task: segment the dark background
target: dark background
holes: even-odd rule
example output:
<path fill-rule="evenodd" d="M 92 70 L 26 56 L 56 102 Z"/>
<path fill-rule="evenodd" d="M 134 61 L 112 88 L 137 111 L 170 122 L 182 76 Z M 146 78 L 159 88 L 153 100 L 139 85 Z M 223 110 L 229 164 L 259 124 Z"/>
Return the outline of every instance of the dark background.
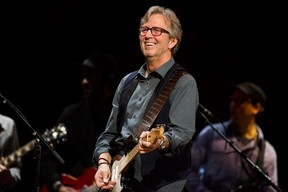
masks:
<path fill-rule="evenodd" d="M 276 149 L 278 155 L 279 187 L 287 190 L 287 145 L 285 141 L 288 116 L 287 109 L 286 70 L 287 60 L 287 1 L 277 1 L 204 1 L 140 0 L 132 2 L 124 1 L 111 1 L 65 0 L 67 1 L 9 2 L 4 8 L 5 13 L 2 19 L 2 48 L 0 84 L 0 92 L 4 96 L 23 113 L 29 124 L 28 126 L 20 117 L 7 103 L 0 104 L 0 112 L 13 117 L 17 123 L 21 146 L 33 139 L 33 131 L 43 132 L 55 126 L 55 122 L 63 107 L 71 103 L 79 100 L 81 96 L 77 63 L 81 63 L 92 51 L 104 51 L 113 54 L 119 63 L 118 75 L 122 76 L 132 70 L 137 69 L 143 64 L 144 60 L 139 47 L 138 28 L 140 18 L 151 5 L 157 4 L 171 7 L 177 14 L 182 24 L 183 30 L 183 37 L 179 51 L 175 57 L 178 62 L 188 68 L 197 81 L 199 90 L 200 102 L 221 120 L 229 119 L 229 91 L 232 85 L 244 81 L 252 81 L 262 86 L 268 96 L 268 102 L 266 110 L 259 120 L 266 137 Z M 23 174 L 22 189 L 26 191 L 36 191 L 36 162 L 34 150 L 23 157 Z M 198 126 L 198 131 L 203 127 Z"/>

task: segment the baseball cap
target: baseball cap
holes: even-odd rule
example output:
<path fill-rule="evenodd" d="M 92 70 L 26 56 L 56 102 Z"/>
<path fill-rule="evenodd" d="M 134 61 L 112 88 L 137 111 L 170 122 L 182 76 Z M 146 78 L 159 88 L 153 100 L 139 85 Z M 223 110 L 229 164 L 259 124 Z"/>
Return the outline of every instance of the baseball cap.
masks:
<path fill-rule="evenodd" d="M 262 105 L 263 106 L 265 105 L 267 98 L 266 94 L 265 93 L 261 87 L 251 82 L 243 82 L 239 84 L 238 84 L 234 87 L 237 87 L 235 88 L 241 91 L 251 98 L 253 103 L 255 103 L 260 102 Z"/>

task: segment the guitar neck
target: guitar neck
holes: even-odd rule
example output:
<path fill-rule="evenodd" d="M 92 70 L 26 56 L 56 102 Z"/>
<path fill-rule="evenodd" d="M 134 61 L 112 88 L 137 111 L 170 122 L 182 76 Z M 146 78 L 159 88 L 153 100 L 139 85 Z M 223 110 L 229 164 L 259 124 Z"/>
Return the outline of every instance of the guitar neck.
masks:
<path fill-rule="evenodd" d="M 131 151 L 125 156 L 121 159 L 121 164 L 119 170 L 120 174 L 124 169 L 125 171 L 125 169 L 136 156 L 139 152 L 139 143 L 137 143 Z"/>
<path fill-rule="evenodd" d="M 119 166 L 119 173 L 122 173 L 127 167 L 134 158 L 138 155 L 140 151 L 139 150 L 139 143 L 137 143 L 131 151 L 127 153 L 127 155 L 122 157 L 120 161 L 121 161 L 120 165 Z M 151 129 L 149 134 L 147 136 L 147 141 L 154 142 L 158 137 L 158 139 L 162 138 L 164 130 L 165 125 L 163 124 L 159 124 L 159 127 Z"/>
<path fill-rule="evenodd" d="M 23 156 L 35 148 L 36 142 L 39 139 L 34 139 L 29 142 L 15 151 L 10 154 L 2 159 L 0 162 L 0 164 L 4 165 L 4 166 L 8 167 L 13 163 L 17 161 L 20 161 L 21 157 Z M 63 124 L 59 124 L 58 126 L 51 129 L 52 130 L 47 130 L 43 133 L 42 137 L 50 144 L 52 144 L 56 142 L 58 144 L 62 141 L 66 141 L 67 132 L 66 128 Z"/>
<path fill-rule="evenodd" d="M 17 161 L 23 156 L 29 152 L 34 149 L 36 142 L 36 140 L 32 140 L 26 144 L 12 153 L 5 157 L 4 158 L 1 162 L 1 164 L 7 167 L 8 167 L 13 163 Z"/>

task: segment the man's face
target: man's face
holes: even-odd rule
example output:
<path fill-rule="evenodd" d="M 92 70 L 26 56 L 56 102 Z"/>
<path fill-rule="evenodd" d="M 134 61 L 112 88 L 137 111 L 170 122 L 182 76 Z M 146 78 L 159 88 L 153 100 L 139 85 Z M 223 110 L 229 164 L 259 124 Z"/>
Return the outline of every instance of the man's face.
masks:
<path fill-rule="evenodd" d="M 83 92 L 83 96 L 85 97 L 90 96 L 93 91 L 94 90 L 100 87 L 101 83 L 101 75 L 98 71 L 91 67 L 83 67 L 82 70 L 82 79 L 81 83 Z"/>
<path fill-rule="evenodd" d="M 140 46 L 143 53 L 146 58 L 150 58 L 171 57 L 171 49 L 176 45 L 177 41 L 175 38 L 170 38 L 170 35 L 168 30 L 169 28 L 168 22 L 166 22 L 165 18 L 160 14 L 155 14 L 150 17 L 148 21 L 141 26 L 141 28 L 150 28 L 144 36 L 139 33 Z M 164 29 L 161 34 L 162 35 L 154 35 L 153 36 L 151 27 L 156 27 Z"/>
<path fill-rule="evenodd" d="M 254 117 L 255 113 L 255 107 L 252 103 L 252 101 L 250 97 L 244 93 L 236 89 L 232 95 L 230 103 L 230 110 L 232 117 L 237 118 L 241 118 L 248 117 L 253 115 Z"/>

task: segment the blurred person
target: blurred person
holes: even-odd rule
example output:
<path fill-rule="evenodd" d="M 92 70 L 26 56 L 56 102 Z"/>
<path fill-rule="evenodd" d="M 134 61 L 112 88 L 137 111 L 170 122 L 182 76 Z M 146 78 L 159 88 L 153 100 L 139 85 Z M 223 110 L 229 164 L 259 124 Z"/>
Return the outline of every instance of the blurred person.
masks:
<path fill-rule="evenodd" d="M 79 102 L 70 105 L 63 110 L 58 119 L 57 123 L 61 123 L 65 125 L 67 129 L 67 141 L 56 147 L 55 149 L 64 160 L 65 162 L 63 165 L 50 153 L 43 155 L 42 168 L 43 181 L 46 186 L 42 188 L 42 192 L 47 190 L 58 192 L 76 191 L 93 181 L 94 173 L 90 168 L 93 167 L 91 160 L 91 155 L 93 152 L 97 138 L 104 130 L 106 122 L 108 118 L 111 107 L 110 104 L 112 100 L 114 90 L 114 86 L 113 82 L 116 77 L 117 63 L 114 57 L 108 53 L 100 52 L 95 52 L 82 63 L 81 70 L 82 77 L 81 80 L 83 99 Z M 75 178 L 75 182 L 68 178 Z M 67 177 L 63 178 L 64 173 Z"/>
<path fill-rule="evenodd" d="M 0 163 L 0 192 L 3 192 L 16 190 L 16 188 L 21 180 L 21 174 L 22 164 L 20 159 L 18 159 L 14 161 L 10 161 L 9 159 L 4 159 L 21 147 L 19 145 L 18 135 L 15 121 L 11 118 L 7 116 L 0 114 L 0 154 L 1 158 Z"/>
<path fill-rule="evenodd" d="M 200 131 L 192 145 L 191 154 L 191 171 L 187 179 L 186 192 L 234 192 L 239 191 L 252 192 L 260 191 L 262 192 L 275 191 L 272 186 L 264 182 L 263 178 L 256 173 L 251 167 L 247 161 L 242 157 L 209 125 Z M 230 119 L 226 121 L 212 124 L 212 126 L 225 136 L 238 147 L 240 151 L 256 165 L 266 174 L 270 177 L 272 182 L 277 186 L 278 182 L 277 169 L 277 155 L 275 149 L 268 141 L 264 139 L 264 135 L 262 130 L 256 120 L 263 113 L 266 103 L 266 95 L 261 87 L 251 82 L 243 82 L 233 87 L 230 103 Z"/>
<path fill-rule="evenodd" d="M 141 49 L 146 61 L 139 69 L 126 75 L 120 82 L 114 96 L 111 113 L 105 130 L 100 136 L 97 141 L 93 157 L 94 164 L 98 168 L 95 177 L 96 185 L 103 190 L 114 190 L 115 186 L 123 185 L 123 191 L 148 192 L 152 191 L 173 192 L 179 192 L 183 190 L 188 172 L 190 144 L 195 131 L 195 124 L 196 112 L 198 104 L 198 91 L 196 82 L 193 76 L 187 72 L 178 80 L 167 101 L 155 120 L 150 127 L 149 131 L 144 131 L 135 135 L 144 116 L 145 112 L 149 106 L 161 92 L 161 88 L 173 70 L 177 70 L 177 66 L 183 67 L 175 61 L 174 56 L 179 48 L 182 35 L 182 31 L 181 24 L 175 13 L 169 8 L 158 6 L 151 6 L 140 20 L 139 37 L 139 41 Z M 131 161 L 128 171 L 124 174 L 118 175 L 114 178 L 111 178 L 112 174 L 111 169 L 115 163 L 123 162 L 122 158 L 130 152 L 132 145 L 139 152 Z M 157 124 L 165 124 L 165 129 L 163 136 L 152 141 L 147 141 L 145 138 L 150 135 L 150 128 L 157 128 Z M 135 81 L 137 82 L 135 89 L 131 90 L 131 87 Z M 126 98 L 124 95 L 130 95 Z"/>

